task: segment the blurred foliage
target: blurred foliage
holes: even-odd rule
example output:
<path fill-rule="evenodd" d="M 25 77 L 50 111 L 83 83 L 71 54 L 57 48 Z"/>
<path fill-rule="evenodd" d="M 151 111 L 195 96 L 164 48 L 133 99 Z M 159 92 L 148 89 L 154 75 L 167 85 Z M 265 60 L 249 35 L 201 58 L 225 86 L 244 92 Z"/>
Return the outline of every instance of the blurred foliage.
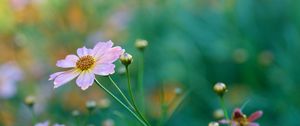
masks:
<path fill-rule="evenodd" d="M 149 97 L 147 106 L 149 111 L 147 116 L 155 123 L 160 110 L 157 106 L 160 85 L 165 84 L 166 88 L 181 87 L 185 92 L 191 91 L 178 110 L 170 119 L 167 124 L 171 126 L 204 126 L 214 119 L 213 112 L 220 107 L 217 97 L 212 90 L 213 84 L 220 81 L 228 84 L 229 90 L 225 97 L 230 110 L 236 107 L 240 107 L 245 101 L 251 100 L 243 112 L 249 114 L 259 109 L 264 110 L 264 116 L 258 122 L 263 126 L 299 125 L 300 109 L 299 91 L 300 59 L 300 1 L 294 0 L 190 0 L 128 0 L 124 1 L 112 0 L 91 0 L 87 1 L 71 0 L 0 0 L 0 63 L 16 62 L 24 72 L 22 81 L 18 82 L 16 95 L 8 99 L 0 98 L 0 125 L 6 126 L 31 124 L 31 116 L 30 112 L 23 103 L 23 99 L 28 95 L 36 95 L 37 99 L 35 110 L 41 121 L 48 120 L 69 125 L 75 124 L 77 117 L 72 116 L 72 110 L 79 110 L 83 119 L 86 114 L 85 101 L 92 99 L 97 100 L 100 105 L 107 96 L 96 87 L 91 88 L 84 92 L 77 88 L 74 81 L 54 91 L 52 83 L 48 81 L 49 74 L 59 69 L 55 67 L 56 60 L 64 58 L 65 54 L 74 53 L 77 48 L 85 45 L 91 47 L 98 41 L 112 40 L 115 44 L 123 46 L 136 59 L 131 67 L 133 80 L 136 80 L 137 74 L 139 53 L 134 47 L 135 40 L 140 38 L 148 40 L 149 44 L 145 53 L 145 78 L 146 92 Z M 113 119 L 116 125 L 138 125 L 132 117 L 128 117 L 126 112 L 120 108 L 116 102 L 112 101 L 108 108 L 104 107 L 98 110 L 89 122 L 99 125 L 106 119 Z M 116 74 L 114 76 L 124 89 L 126 87 L 123 75 Z M 110 86 L 108 79 L 100 78 L 103 84 Z M 128 123 L 128 118 L 133 119 Z"/>

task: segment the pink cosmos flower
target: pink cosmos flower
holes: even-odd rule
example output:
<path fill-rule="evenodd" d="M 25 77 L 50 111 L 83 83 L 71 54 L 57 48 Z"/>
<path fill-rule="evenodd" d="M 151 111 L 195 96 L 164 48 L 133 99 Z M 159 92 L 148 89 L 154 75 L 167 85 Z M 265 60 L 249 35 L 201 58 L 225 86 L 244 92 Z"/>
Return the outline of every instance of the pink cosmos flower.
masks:
<path fill-rule="evenodd" d="M 67 55 L 65 59 L 57 61 L 56 66 L 63 68 L 73 68 L 67 71 L 57 72 L 51 75 L 50 76 L 49 80 L 54 80 L 54 88 L 60 87 L 73 79 L 78 76 L 77 80 L 76 78 L 76 83 L 82 90 L 86 90 L 87 88 L 93 84 L 95 78 L 95 74 L 97 75 L 106 76 L 114 73 L 115 71 L 114 72 L 115 65 L 112 63 L 115 62 L 120 56 L 120 55 L 124 53 L 124 49 L 118 46 L 114 47 L 112 41 L 107 41 L 109 42 L 98 42 L 93 49 L 89 49 L 85 47 L 84 47 L 77 49 L 77 56 L 73 54 L 69 55 Z"/>
<path fill-rule="evenodd" d="M 259 126 L 259 124 L 254 122 L 256 120 L 262 116 L 263 114 L 263 112 L 261 111 L 257 111 L 253 113 L 247 118 L 248 117 L 244 114 L 242 112 L 239 108 L 236 108 L 233 113 L 232 116 L 232 120 L 224 120 L 226 119 L 219 121 L 221 125 L 222 124 L 231 124 L 233 126 Z"/>

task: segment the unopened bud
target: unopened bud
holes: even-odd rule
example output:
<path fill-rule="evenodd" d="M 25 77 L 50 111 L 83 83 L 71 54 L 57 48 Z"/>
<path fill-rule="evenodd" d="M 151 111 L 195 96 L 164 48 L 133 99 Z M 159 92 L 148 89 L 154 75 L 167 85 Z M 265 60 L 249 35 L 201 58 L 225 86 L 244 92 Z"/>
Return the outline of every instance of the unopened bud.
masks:
<path fill-rule="evenodd" d="M 221 82 L 219 82 L 215 84 L 213 88 L 216 93 L 220 96 L 222 97 L 223 96 L 226 91 L 227 93 L 227 89 L 225 84 Z"/>
<path fill-rule="evenodd" d="M 109 107 L 111 103 L 111 102 L 108 98 L 104 98 L 102 99 L 98 102 L 99 106 L 101 109 L 105 109 Z"/>
<path fill-rule="evenodd" d="M 35 102 L 35 97 L 33 96 L 27 96 L 24 101 L 25 104 L 29 107 L 33 107 L 33 106 Z"/>
<path fill-rule="evenodd" d="M 148 46 L 148 42 L 146 40 L 138 39 L 137 39 L 135 43 L 136 48 L 142 51 Z"/>
<path fill-rule="evenodd" d="M 217 122 L 211 122 L 207 125 L 210 126 L 219 126 L 219 123 Z"/>
<path fill-rule="evenodd" d="M 102 122 L 102 126 L 114 126 L 115 125 L 114 120 L 110 119 L 107 119 Z"/>
<path fill-rule="evenodd" d="M 223 118 L 224 117 L 224 113 L 222 109 L 216 109 L 213 113 L 214 118 L 219 119 Z"/>
<path fill-rule="evenodd" d="M 176 87 L 178 88 L 175 88 L 175 94 L 178 95 L 182 94 L 182 89 L 180 87 Z"/>
<path fill-rule="evenodd" d="M 133 60 L 132 55 L 128 54 L 129 53 L 125 53 L 120 56 L 120 61 L 121 61 L 123 65 L 127 66 L 132 63 Z"/>
<path fill-rule="evenodd" d="M 86 103 L 86 107 L 91 113 L 96 107 L 96 102 L 92 100 L 88 101 Z"/>
<path fill-rule="evenodd" d="M 72 116 L 76 117 L 80 115 L 80 112 L 77 110 L 73 110 L 72 112 Z"/>

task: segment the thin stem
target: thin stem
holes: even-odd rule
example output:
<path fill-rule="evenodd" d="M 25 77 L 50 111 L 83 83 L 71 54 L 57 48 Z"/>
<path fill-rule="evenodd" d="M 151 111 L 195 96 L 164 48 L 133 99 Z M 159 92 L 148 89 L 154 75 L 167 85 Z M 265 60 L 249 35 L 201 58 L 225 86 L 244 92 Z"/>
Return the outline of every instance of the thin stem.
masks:
<path fill-rule="evenodd" d="M 170 119 L 179 108 L 179 106 L 183 103 L 183 99 L 184 101 L 188 95 L 190 92 L 191 91 L 187 91 L 186 93 L 179 97 L 178 98 L 178 99 L 173 101 L 176 101 L 172 104 L 169 104 L 169 106 L 173 106 L 174 105 L 175 106 L 173 110 L 171 110 L 169 115 L 165 122 L 169 122 L 167 121 L 170 120 Z M 178 94 L 177 96 L 179 96 Z"/>
<path fill-rule="evenodd" d="M 75 121 L 76 123 L 75 122 L 76 126 L 77 126 L 81 125 L 79 116 L 78 116 L 76 118 L 75 116 Z"/>
<path fill-rule="evenodd" d="M 126 72 L 128 83 L 128 88 L 130 96 L 131 101 L 134 108 L 137 113 L 147 124 L 148 125 L 150 126 L 149 122 L 146 120 L 140 112 L 136 105 L 133 94 L 130 81 L 130 76 L 128 66 L 126 66 Z"/>
<path fill-rule="evenodd" d="M 85 117 L 84 126 L 86 126 L 89 122 L 90 119 L 89 119 L 91 115 L 91 113 L 92 112 L 88 111 L 88 115 Z"/>
<path fill-rule="evenodd" d="M 162 104 L 162 112 L 161 125 L 164 125 L 166 122 L 167 112 L 169 107 L 168 107 L 166 103 Z"/>
<path fill-rule="evenodd" d="M 135 102 L 133 96 L 132 89 L 131 88 L 130 77 L 129 73 L 128 66 L 126 66 L 126 72 L 127 78 L 128 84 L 127 82 L 128 86 L 129 93 L 130 95 L 131 102 L 135 107 Z"/>
<path fill-rule="evenodd" d="M 244 102 L 240 109 L 243 110 L 245 107 L 250 101 L 250 99 L 249 99 L 245 102 Z"/>
<path fill-rule="evenodd" d="M 164 91 L 164 85 L 162 85 L 160 93 L 161 108 L 161 118 L 159 122 L 159 126 L 160 126 L 164 125 L 167 113 L 168 106 L 165 102 Z"/>
<path fill-rule="evenodd" d="M 112 97 L 121 105 L 135 117 L 143 126 L 147 126 L 147 124 L 141 119 L 140 118 L 137 114 L 136 116 L 136 113 L 135 113 L 128 107 L 118 98 L 106 88 L 96 79 L 95 80 L 96 84 L 106 92 Z"/>
<path fill-rule="evenodd" d="M 144 91 L 143 76 L 144 78 L 144 51 L 141 51 L 139 63 L 138 78 L 138 90 L 140 91 L 138 91 L 140 94 L 139 93 L 140 97 L 140 106 L 142 106 L 142 112 L 144 112 L 145 108 L 144 109 L 145 104 Z"/>
<path fill-rule="evenodd" d="M 112 76 L 108 76 L 108 77 L 113 84 L 117 89 L 122 96 L 130 107 L 133 109 L 135 109 L 128 99 L 119 87 L 114 81 L 111 77 Z"/>
<path fill-rule="evenodd" d="M 175 96 L 171 101 L 172 102 L 169 102 L 168 106 L 171 106 L 175 104 L 179 97 L 179 95 L 177 93 Z"/>
<path fill-rule="evenodd" d="M 228 122 L 229 118 L 225 104 L 225 102 L 223 96 L 221 96 L 220 99 L 221 105 L 224 112 L 225 117 Z M 229 126 L 231 125 L 229 124 L 228 124 Z"/>
<path fill-rule="evenodd" d="M 33 106 L 30 107 L 28 106 L 30 113 L 31 111 L 32 117 L 32 123 L 35 124 L 37 123 L 37 119 L 33 109 Z"/>

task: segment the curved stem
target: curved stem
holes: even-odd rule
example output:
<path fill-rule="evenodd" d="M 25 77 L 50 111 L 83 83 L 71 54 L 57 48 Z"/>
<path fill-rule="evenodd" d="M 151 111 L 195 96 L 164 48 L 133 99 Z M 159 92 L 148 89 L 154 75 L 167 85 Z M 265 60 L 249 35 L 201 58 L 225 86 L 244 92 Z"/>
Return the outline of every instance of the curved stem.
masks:
<path fill-rule="evenodd" d="M 226 120 L 230 120 L 228 115 L 227 110 L 225 106 L 225 102 L 223 96 L 221 96 L 220 99 L 221 105 L 224 112 L 224 113 Z M 228 124 L 229 126 L 231 125 L 229 124 Z"/>
<path fill-rule="evenodd" d="M 133 93 L 131 88 L 130 77 L 128 66 L 126 66 L 126 72 L 128 83 L 128 88 L 130 96 L 131 101 L 134 108 L 137 113 L 147 124 L 148 125 L 150 126 L 149 122 L 146 120 L 140 112 L 136 105 L 134 98 Z"/>
<path fill-rule="evenodd" d="M 247 100 L 247 101 L 243 103 L 243 104 L 240 108 L 242 111 L 244 109 L 246 105 L 250 102 L 250 99 Z"/>
<path fill-rule="evenodd" d="M 135 117 L 143 126 L 147 126 L 147 124 L 141 119 L 140 118 L 137 114 L 136 116 L 136 113 L 135 113 L 128 107 L 118 98 L 113 94 L 106 88 L 96 79 L 95 80 L 96 84 L 106 92 L 112 97 L 121 105 Z"/>
<path fill-rule="evenodd" d="M 111 77 L 112 76 L 108 76 L 110 80 L 117 89 L 122 96 L 130 107 L 133 109 L 135 109 L 128 99 L 119 87 L 114 81 Z"/>

